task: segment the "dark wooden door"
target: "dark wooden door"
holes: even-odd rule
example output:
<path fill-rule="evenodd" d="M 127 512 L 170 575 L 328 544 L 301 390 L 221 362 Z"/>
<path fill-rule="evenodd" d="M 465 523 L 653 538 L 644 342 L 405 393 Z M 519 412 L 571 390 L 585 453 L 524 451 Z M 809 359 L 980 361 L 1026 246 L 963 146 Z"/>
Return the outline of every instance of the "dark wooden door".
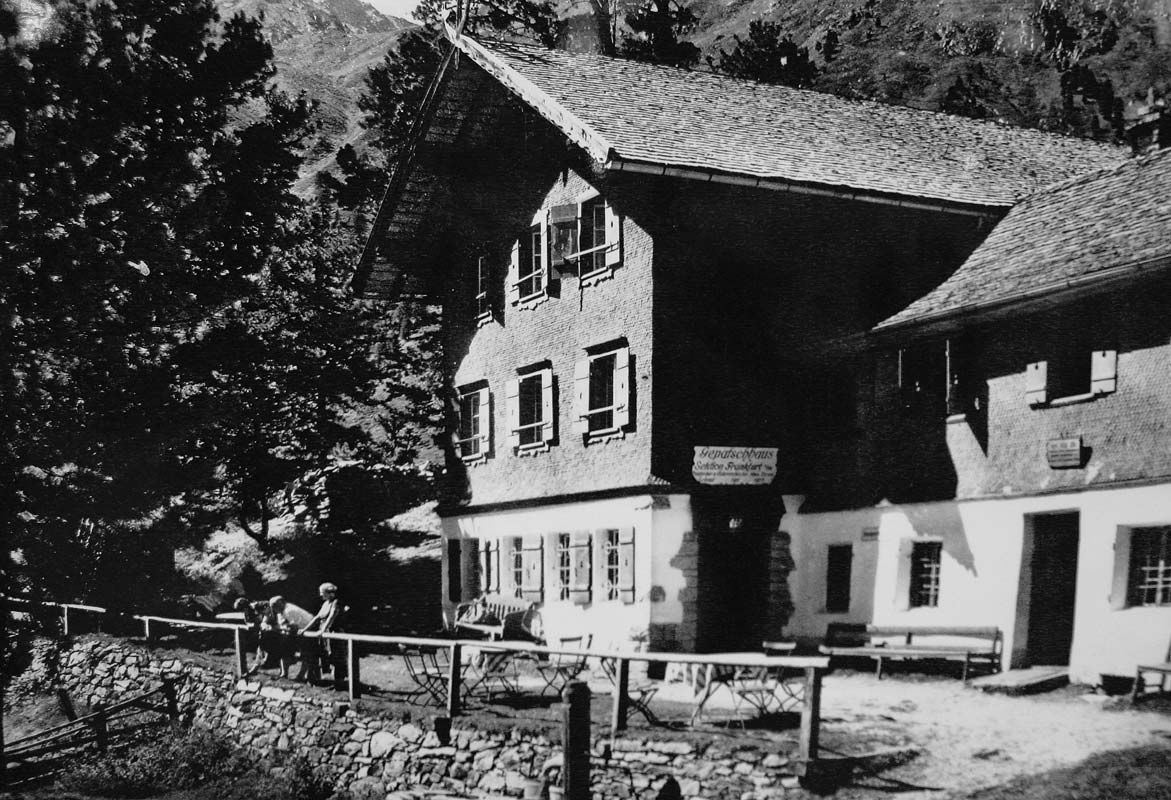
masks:
<path fill-rule="evenodd" d="M 699 537 L 699 575 L 697 649 L 702 652 L 759 651 L 766 611 L 766 583 L 768 564 L 768 535 L 759 528 L 702 532 Z"/>
<path fill-rule="evenodd" d="M 1079 536 L 1079 514 L 1073 513 L 1038 515 L 1033 518 L 1033 553 L 1031 561 L 1031 580 L 1027 651 L 1029 665 L 1068 665 L 1073 635 Z"/>

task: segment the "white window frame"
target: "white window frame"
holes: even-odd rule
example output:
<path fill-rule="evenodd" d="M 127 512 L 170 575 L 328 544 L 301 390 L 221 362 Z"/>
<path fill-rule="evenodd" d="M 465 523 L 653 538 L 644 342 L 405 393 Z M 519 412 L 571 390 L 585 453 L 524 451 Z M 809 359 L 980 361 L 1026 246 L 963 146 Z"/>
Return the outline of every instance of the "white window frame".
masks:
<path fill-rule="evenodd" d="M 612 277 L 614 270 L 622 263 L 622 219 L 606 199 L 595 190 L 591 190 L 577 197 L 577 222 L 576 237 L 577 251 L 566 256 L 564 260 L 577 262 L 579 282 L 584 287 Z M 596 240 L 598 229 L 595 214 L 601 210 L 603 241 L 599 244 Z M 597 259 L 598 254 L 604 254 L 603 258 Z"/>
<path fill-rule="evenodd" d="M 573 430 L 586 436 L 587 441 L 623 437 L 631 422 L 631 376 L 629 347 L 625 344 L 597 348 L 575 364 L 575 400 Z M 607 406 L 592 406 L 593 370 L 595 362 L 610 358 L 614 358 L 612 402 Z M 611 424 L 607 426 L 592 427 L 592 421 L 598 415 L 611 413 Z"/>
<path fill-rule="evenodd" d="M 550 260 L 548 227 L 547 222 L 548 212 L 543 210 L 534 216 L 529 226 L 513 244 L 510 258 L 508 282 L 508 291 L 510 304 L 522 308 L 530 308 L 548 299 L 550 287 Z M 541 287 L 522 295 L 521 284 L 535 276 L 539 276 Z M 522 262 L 527 260 L 526 269 L 522 274 Z"/>
<path fill-rule="evenodd" d="M 476 291 L 475 301 L 476 305 L 476 317 L 477 327 L 481 327 L 490 323 L 493 319 L 491 288 L 491 262 L 488 256 L 481 255 L 477 258 Z"/>
<path fill-rule="evenodd" d="M 916 540 L 911 542 L 909 550 L 908 579 L 908 588 L 907 601 L 909 609 L 924 608 L 938 608 L 940 599 L 942 586 L 943 549 L 942 540 Z M 920 587 L 916 586 L 916 565 L 915 554 L 916 548 L 929 547 L 936 551 L 936 555 L 934 570 L 928 576 L 928 585 L 934 589 L 928 594 L 929 602 L 916 602 L 916 598 L 920 593 Z"/>
<path fill-rule="evenodd" d="M 1130 607 L 1171 607 L 1171 526 L 1136 526 L 1129 529 L 1129 546 L 1126 561 L 1126 605 Z M 1159 556 L 1157 563 L 1141 566 L 1136 563 L 1139 554 L 1136 546 L 1140 537 L 1152 536 L 1162 540 L 1153 548 Z M 1154 596 L 1153 601 L 1146 598 L 1151 592 Z M 1140 578 L 1142 572 L 1141 583 L 1136 586 L 1136 579 Z"/>
<path fill-rule="evenodd" d="M 481 383 L 458 389 L 457 406 L 457 424 L 454 439 L 457 454 L 464 463 L 471 464 L 483 462 L 490 456 L 492 436 L 491 394 L 488 385 Z M 464 399 L 472 399 L 472 407 L 476 409 L 475 419 L 477 424 L 468 426 L 475 431 L 465 438 L 460 435 L 464 425 Z M 464 454 L 464 443 L 477 442 L 476 452 Z"/>
<path fill-rule="evenodd" d="M 511 379 L 506 383 L 506 395 L 508 419 L 508 444 L 514 451 L 521 455 L 549 450 L 556 437 L 556 423 L 553 370 L 549 367 L 519 370 L 517 378 Z M 541 398 L 541 418 L 522 426 L 520 402 L 521 384 L 528 381 L 537 381 Z M 522 430 L 537 430 L 536 440 L 522 443 Z"/>

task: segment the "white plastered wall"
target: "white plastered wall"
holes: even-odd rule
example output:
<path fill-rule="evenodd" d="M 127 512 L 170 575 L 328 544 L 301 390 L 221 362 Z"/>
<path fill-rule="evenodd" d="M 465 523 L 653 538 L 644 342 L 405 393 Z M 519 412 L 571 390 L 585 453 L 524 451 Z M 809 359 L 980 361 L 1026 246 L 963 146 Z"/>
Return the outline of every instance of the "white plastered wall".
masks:
<path fill-rule="evenodd" d="M 1171 524 L 1171 484 L 1028 497 L 879 507 L 786 518 L 782 526 L 793 534 L 796 610 L 789 627 L 794 636 L 821 637 L 828 621 L 871 622 L 882 625 L 995 625 L 1003 629 L 1006 665 L 1023 666 L 1024 644 L 1019 635 L 1028 602 L 1022 604 L 1022 558 L 1027 515 L 1071 511 L 1080 512 L 1079 554 L 1073 640 L 1070 662 L 1071 680 L 1095 684 L 1102 674 L 1133 675 L 1136 664 L 1164 661 L 1171 641 L 1171 607 L 1125 607 L 1126 549 L 1115 544 L 1125 542 L 1130 528 Z M 932 608 L 908 608 L 908 542 L 916 540 L 943 542 L 939 605 Z M 851 614 L 824 614 L 826 550 L 830 543 L 855 543 Z M 869 527 L 878 527 L 875 558 L 868 562 L 861 531 Z M 857 600 L 871 586 L 871 613 Z"/>
<path fill-rule="evenodd" d="M 455 604 L 449 601 L 447 558 L 447 542 L 452 539 L 485 541 L 575 531 L 630 527 L 634 529 L 635 602 L 601 601 L 603 575 L 595 552 L 592 580 L 594 601 L 584 605 L 575 605 L 566 601 L 545 602 L 542 606 L 542 619 L 547 640 L 556 640 L 564 636 L 590 635 L 596 645 L 617 644 L 645 634 L 651 618 L 653 500 L 649 495 L 601 500 L 576 502 L 530 508 L 489 512 L 442 518 L 445 563 L 442 572 L 442 592 L 445 620 L 453 620 Z M 547 557 L 544 579 L 546 598 L 555 582 Z M 471 565 L 465 563 L 460 573 L 466 576 Z"/>

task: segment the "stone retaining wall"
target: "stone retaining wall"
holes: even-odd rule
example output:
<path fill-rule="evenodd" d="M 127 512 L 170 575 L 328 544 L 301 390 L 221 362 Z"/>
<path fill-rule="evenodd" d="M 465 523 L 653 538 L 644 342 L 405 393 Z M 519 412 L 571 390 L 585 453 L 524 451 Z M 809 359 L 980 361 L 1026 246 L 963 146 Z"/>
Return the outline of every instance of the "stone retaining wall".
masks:
<path fill-rule="evenodd" d="M 111 704 L 126 696 L 156 687 L 163 676 L 179 679 L 178 698 L 182 719 L 225 733 L 261 761 L 284 755 L 301 755 L 338 775 L 338 789 L 349 789 L 357 800 L 381 800 L 396 792 L 427 787 L 474 795 L 521 795 L 527 779 L 537 777 L 546 760 L 560 753 L 559 726 L 549 725 L 547 730 L 479 730 L 472 717 L 454 719 L 449 742 L 443 743 L 431 725 L 436 710 L 376 713 L 356 704 L 315 696 L 317 692 L 266 685 L 175 659 L 160 659 L 148 650 L 125 643 L 90 639 L 77 641 L 60 653 L 59 674 L 62 684 L 78 702 Z M 698 736 L 693 740 L 616 739 L 608 769 L 595 760 L 595 798 L 655 798 L 670 776 L 676 780 L 684 797 L 764 800 L 778 796 L 796 783 L 789 761 L 796 757 L 796 743 L 791 743 L 792 753 L 763 750 L 759 741 L 707 741 Z M 595 752 L 601 751 L 603 740 L 595 743 Z"/>

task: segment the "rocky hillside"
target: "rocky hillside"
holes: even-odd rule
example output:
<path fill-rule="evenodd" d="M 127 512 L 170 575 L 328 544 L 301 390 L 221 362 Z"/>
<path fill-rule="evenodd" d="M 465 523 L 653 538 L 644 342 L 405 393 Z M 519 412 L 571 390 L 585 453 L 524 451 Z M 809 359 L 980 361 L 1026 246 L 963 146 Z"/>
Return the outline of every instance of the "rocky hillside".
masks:
<path fill-rule="evenodd" d="M 401 33 L 414 23 L 384 15 L 362 0 L 217 0 L 224 17 L 240 12 L 263 18 L 265 29 L 273 45 L 279 85 L 293 93 L 303 91 L 318 102 L 322 126 L 321 134 L 312 148 L 301 188 L 308 192 L 311 188 L 313 175 L 332 164 L 334 153 L 342 144 L 358 140 L 361 135 L 357 102 L 367 70 L 381 60 Z"/>

